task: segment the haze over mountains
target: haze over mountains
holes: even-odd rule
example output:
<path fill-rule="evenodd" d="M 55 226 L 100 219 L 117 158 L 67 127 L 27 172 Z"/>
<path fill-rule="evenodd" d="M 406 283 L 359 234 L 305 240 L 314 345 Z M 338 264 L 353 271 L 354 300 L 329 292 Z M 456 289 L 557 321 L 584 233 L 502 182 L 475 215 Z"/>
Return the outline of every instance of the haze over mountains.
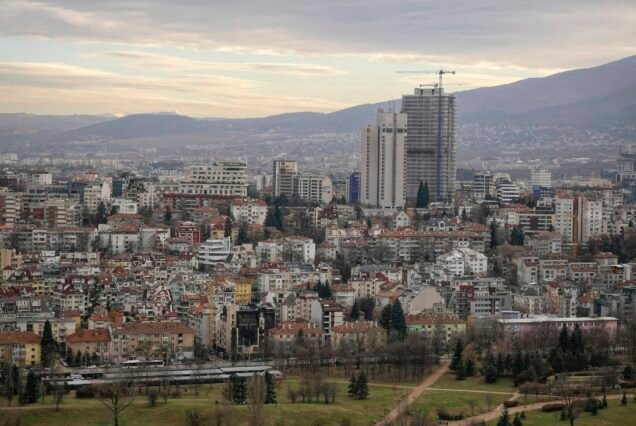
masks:
<path fill-rule="evenodd" d="M 477 124 L 488 125 L 505 124 L 551 126 L 568 126 L 586 128 L 619 125 L 636 125 L 636 55 L 627 58 L 592 68 L 568 71 L 541 78 L 532 78 L 500 86 L 457 92 L 460 124 Z M 389 108 L 389 100 L 381 103 L 360 105 L 330 113 L 301 112 L 278 115 L 262 118 L 234 119 L 197 119 L 174 114 L 139 114 L 118 118 L 106 116 L 41 116 L 25 114 L 0 114 L 0 144 L 4 146 L 24 140 L 46 143 L 72 139 L 79 140 L 91 138 L 106 140 L 123 140 L 175 135 L 231 134 L 237 137 L 260 132 L 272 132 L 288 134 L 344 133 L 355 132 L 373 120 L 375 112 L 379 107 Z M 398 99 L 393 104 L 396 109 L 400 107 Z"/>

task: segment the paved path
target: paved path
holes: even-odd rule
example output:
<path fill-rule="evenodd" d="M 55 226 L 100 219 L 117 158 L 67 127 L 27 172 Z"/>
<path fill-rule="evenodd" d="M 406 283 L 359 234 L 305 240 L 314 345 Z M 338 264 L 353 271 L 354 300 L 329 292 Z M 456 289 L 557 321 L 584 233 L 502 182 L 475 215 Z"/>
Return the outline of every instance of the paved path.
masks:
<path fill-rule="evenodd" d="M 410 405 L 425 391 L 441 378 L 449 369 L 450 361 L 443 361 L 437 368 L 418 385 L 414 387 L 404 400 L 400 402 L 398 406 L 396 407 L 384 417 L 381 421 L 377 423 L 378 426 L 389 425 L 393 423 L 406 409 Z"/>
<path fill-rule="evenodd" d="M 503 405 L 499 405 L 495 410 L 476 416 L 464 419 L 464 420 L 448 422 L 447 426 L 468 426 L 472 424 L 481 422 L 483 421 L 488 422 L 498 418 L 504 409 Z M 544 405 L 557 402 L 560 400 L 556 399 L 551 401 L 547 401 L 519 406 L 507 409 L 512 416 L 517 413 L 538 410 L 540 410 Z M 622 394 L 615 394 L 606 396 L 608 400 L 618 400 L 622 398 Z"/>

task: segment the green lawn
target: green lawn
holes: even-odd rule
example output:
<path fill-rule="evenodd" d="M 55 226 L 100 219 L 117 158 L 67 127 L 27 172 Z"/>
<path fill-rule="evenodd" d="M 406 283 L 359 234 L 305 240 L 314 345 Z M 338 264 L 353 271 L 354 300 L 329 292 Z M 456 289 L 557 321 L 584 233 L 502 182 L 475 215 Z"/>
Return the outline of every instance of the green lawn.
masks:
<path fill-rule="evenodd" d="M 349 419 L 353 425 L 370 425 L 378 421 L 404 397 L 408 390 L 370 384 L 370 398 L 363 401 L 350 399 L 346 394 L 347 384 L 338 384 L 338 391 L 335 404 L 291 404 L 287 399 L 287 382 L 280 386 L 278 393 L 278 406 L 265 406 L 264 414 L 271 425 L 339 425 L 342 420 Z M 211 388 L 207 384 L 196 398 L 191 391 L 182 394 L 181 398 L 168 400 L 165 404 L 160 400 L 154 408 L 149 407 L 144 396 L 139 396 L 133 405 L 124 412 L 122 426 L 169 425 L 185 425 L 185 410 L 197 409 L 208 418 L 213 418 L 213 413 L 224 406 L 215 404 L 222 389 L 222 384 Z M 111 425 L 111 419 L 106 409 L 96 400 L 80 400 L 70 397 L 65 400 L 60 412 L 56 412 L 50 402 L 33 404 L 24 408 L 10 409 L 0 409 L 0 421 L 11 415 L 20 415 L 21 426 L 39 425 L 58 426 Z M 229 406 L 228 410 L 232 425 L 247 424 L 248 407 L 244 406 Z"/>
<path fill-rule="evenodd" d="M 461 381 L 456 379 L 454 374 L 449 373 L 445 375 L 432 386 L 433 388 L 467 390 L 494 392 L 501 392 L 512 393 L 516 391 L 516 390 L 510 377 L 501 377 L 495 384 L 489 384 L 484 381 L 483 377 L 470 377 Z"/>
<path fill-rule="evenodd" d="M 593 416 L 587 413 L 583 413 L 575 422 L 575 426 L 620 426 L 636 424 L 636 403 L 630 401 L 627 406 L 621 406 L 619 401 L 610 401 L 608 409 L 600 410 L 598 416 Z M 558 425 L 569 426 L 569 422 L 560 422 L 560 412 L 552 413 L 546 413 L 539 411 L 526 412 L 526 417 L 523 421 L 524 426 L 547 426 Z M 497 424 L 496 420 L 489 424 L 493 426 Z"/>
<path fill-rule="evenodd" d="M 473 415 L 477 415 L 491 410 L 501 404 L 512 396 L 512 394 L 507 395 L 497 394 L 473 393 L 429 390 L 420 395 L 410 408 L 410 412 L 415 413 L 422 410 L 436 418 L 437 409 L 443 407 L 451 414 L 456 414 L 463 413 L 465 417 L 469 417 Z M 490 410 L 488 408 L 488 402 L 486 397 L 490 397 Z M 475 404 L 471 410 L 471 402 Z"/>

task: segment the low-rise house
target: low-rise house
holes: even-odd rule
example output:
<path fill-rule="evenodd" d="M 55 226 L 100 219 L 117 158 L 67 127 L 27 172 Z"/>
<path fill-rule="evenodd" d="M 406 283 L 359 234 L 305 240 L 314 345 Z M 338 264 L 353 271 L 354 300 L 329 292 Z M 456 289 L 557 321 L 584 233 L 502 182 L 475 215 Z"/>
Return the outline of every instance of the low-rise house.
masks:
<path fill-rule="evenodd" d="M 40 346 L 41 337 L 32 332 L 20 331 L 14 331 L 10 332 L 0 332 L 0 365 L 5 363 L 14 364 L 21 367 L 30 366 L 38 366 L 41 362 L 41 344 Z"/>

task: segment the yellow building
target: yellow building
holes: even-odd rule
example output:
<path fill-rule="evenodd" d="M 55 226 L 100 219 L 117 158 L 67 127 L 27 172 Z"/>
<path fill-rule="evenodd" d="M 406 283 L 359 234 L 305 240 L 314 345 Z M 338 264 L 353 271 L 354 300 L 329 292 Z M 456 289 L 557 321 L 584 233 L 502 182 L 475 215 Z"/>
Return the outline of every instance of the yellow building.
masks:
<path fill-rule="evenodd" d="M 36 366 L 41 364 L 41 352 L 40 337 L 32 332 L 2 332 L 0 335 L 0 363 L 11 363 L 21 367 L 30 366 Z"/>
<path fill-rule="evenodd" d="M 240 305 L 243 304 L 247 304 L 251 302 L 252 294 L 252 281 L 237 281 L 235 287 L 236 294 L 235 295 L 235 302 Z"/>

